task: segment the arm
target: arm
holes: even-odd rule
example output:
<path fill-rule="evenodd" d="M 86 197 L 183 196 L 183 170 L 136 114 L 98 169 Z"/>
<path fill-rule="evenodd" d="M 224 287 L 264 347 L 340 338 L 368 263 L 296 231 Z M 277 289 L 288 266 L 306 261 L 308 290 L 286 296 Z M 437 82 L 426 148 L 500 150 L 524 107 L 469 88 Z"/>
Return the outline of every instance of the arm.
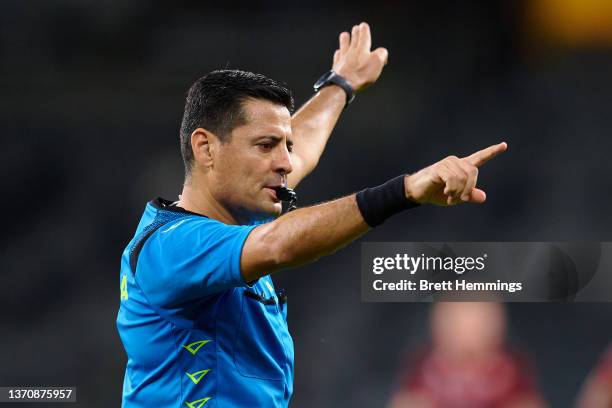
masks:
<path fill-rule="evenodd" d="M 340 87 L 331 84 L 322 89 L 301 107 L 292 117 L 292 131 L 294 144 L 293 165 L 293 171 L 288 176 L 288 183 L 290 187 L 294 187 L 315 168 L 335 125 L 346 103 L 346 95 Z M 339 39 L 339 49 L 335 51 L 332 69 L 347 80 L 356 92 L 361 91 L 371 85 L 378 79 L 387 60 L 387 49 L 379 48 L 371 52 L 371 35 L 369 26 L 365 22 L 353 27 L 351 35 L 346 32 L 341 33 Z"/>
<path fill-rule="evenodd" d="M 242 250 L 241 269 L 244 280 L 248 282 L 255 280 L 262 276 L 282 269 L 307 263 L 314 261 L 325 255 L 329 255 L 361 236 L 370 229 L 360 212 L 354 194 L 330 202 L 300 209 L 291 212 L 270 223 L 262 225 L 254 229 L 247 239 Z"/>
<path fill-rule="evenodd" d="M 370 227 L 365 221 L 354 194 L 330 202 L 293 211 L 267 224 L 259 226 L 252 231 L 246 240 L 242 250 L 240 268 L 244 280 L 249 282 L 276 271 L 314 261 L 343 247 L 368 231 Z M 476 188 L 477 176 L 477 168 L 507 148 L 505 142 L 489 147 L 461 159 L 454 156 L 448 157 L 418 172 L 404 178 L 404 195 L 402 199 L 445 206 L 458 204 L 462 202 L 483 203 L 486 198 L 484 191 Z"/>

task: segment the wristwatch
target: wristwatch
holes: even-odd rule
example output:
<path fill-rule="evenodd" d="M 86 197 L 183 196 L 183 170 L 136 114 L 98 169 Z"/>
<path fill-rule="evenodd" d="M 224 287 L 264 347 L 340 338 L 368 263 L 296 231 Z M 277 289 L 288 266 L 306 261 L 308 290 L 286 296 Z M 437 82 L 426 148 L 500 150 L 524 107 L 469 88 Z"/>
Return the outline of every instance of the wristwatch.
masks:
<path fill-rule="evenodd" d="M 346 95 L 346 101 L 345 108 L 354 100 L 355 94 L 353 87 L 341 76 L 334 71 L 330 70 L 324 74 L 318 79 L 314 85 L 314 89 L 315 93 L 324 87 L 330 85 L 336 85 L 340 87 L 345 91 Z"/>

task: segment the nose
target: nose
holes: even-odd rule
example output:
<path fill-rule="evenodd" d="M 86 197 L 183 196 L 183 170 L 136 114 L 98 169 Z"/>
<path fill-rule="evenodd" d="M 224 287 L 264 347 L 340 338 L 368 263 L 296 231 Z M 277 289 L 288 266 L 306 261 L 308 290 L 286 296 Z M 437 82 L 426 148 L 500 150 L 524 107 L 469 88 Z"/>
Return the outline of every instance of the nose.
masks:
<path fill-rule="evenodd" d="M 274 160 L 273 167 L 274 165 L 274 171 L 284 175 L 291 173 L 293 169 L 292 164 L 291 156 L 286 146 L 281 144 L 277 150 Z"/>

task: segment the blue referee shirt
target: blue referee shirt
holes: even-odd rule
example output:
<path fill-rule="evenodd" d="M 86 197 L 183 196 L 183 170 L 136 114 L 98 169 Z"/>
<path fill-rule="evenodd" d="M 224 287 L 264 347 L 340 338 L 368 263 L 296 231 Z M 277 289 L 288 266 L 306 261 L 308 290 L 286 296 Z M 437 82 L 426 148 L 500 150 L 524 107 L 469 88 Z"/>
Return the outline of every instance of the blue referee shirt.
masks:
<path fill-rule="evenodd" d="M 169 201 L 157 199 L 147 205 L 134 237 L 123 252 L 120 276 L 120 306 L 117 318 L 117 327 L 128 358 L 123 387 L 122 408 L 151 407 L 186 407 L 190 408 L 233 407 L 287 407 L 293 390 L 293 343 L 286 323 L 286 296 L 276 290 L 269 275 L 249 284 L 245 283 L 240 272 L 240 260 L 243 244 L 254 226 L 229 225 L 170 205 Z"/>

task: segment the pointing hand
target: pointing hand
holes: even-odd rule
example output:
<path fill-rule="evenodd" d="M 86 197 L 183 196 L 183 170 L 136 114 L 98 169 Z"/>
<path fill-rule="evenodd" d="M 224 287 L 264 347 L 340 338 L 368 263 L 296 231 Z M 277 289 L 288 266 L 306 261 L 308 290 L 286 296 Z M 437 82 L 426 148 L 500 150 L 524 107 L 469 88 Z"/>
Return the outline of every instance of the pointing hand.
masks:
<path fill-rule="evenodd" d="M 482 203 L 487 199 L 484 191 L 476 187 L 478 175 L 478 168 L 491 159 L 507 149 L 507 144 L 503 142 L 476 152 L 469 156 L 461 158 L 450 156 L 434 164 L 404 178 L 406 195 L 407 199 L 421 203 L 429 203 L 442 206 L 453 205 L 463 202 Z"/>

